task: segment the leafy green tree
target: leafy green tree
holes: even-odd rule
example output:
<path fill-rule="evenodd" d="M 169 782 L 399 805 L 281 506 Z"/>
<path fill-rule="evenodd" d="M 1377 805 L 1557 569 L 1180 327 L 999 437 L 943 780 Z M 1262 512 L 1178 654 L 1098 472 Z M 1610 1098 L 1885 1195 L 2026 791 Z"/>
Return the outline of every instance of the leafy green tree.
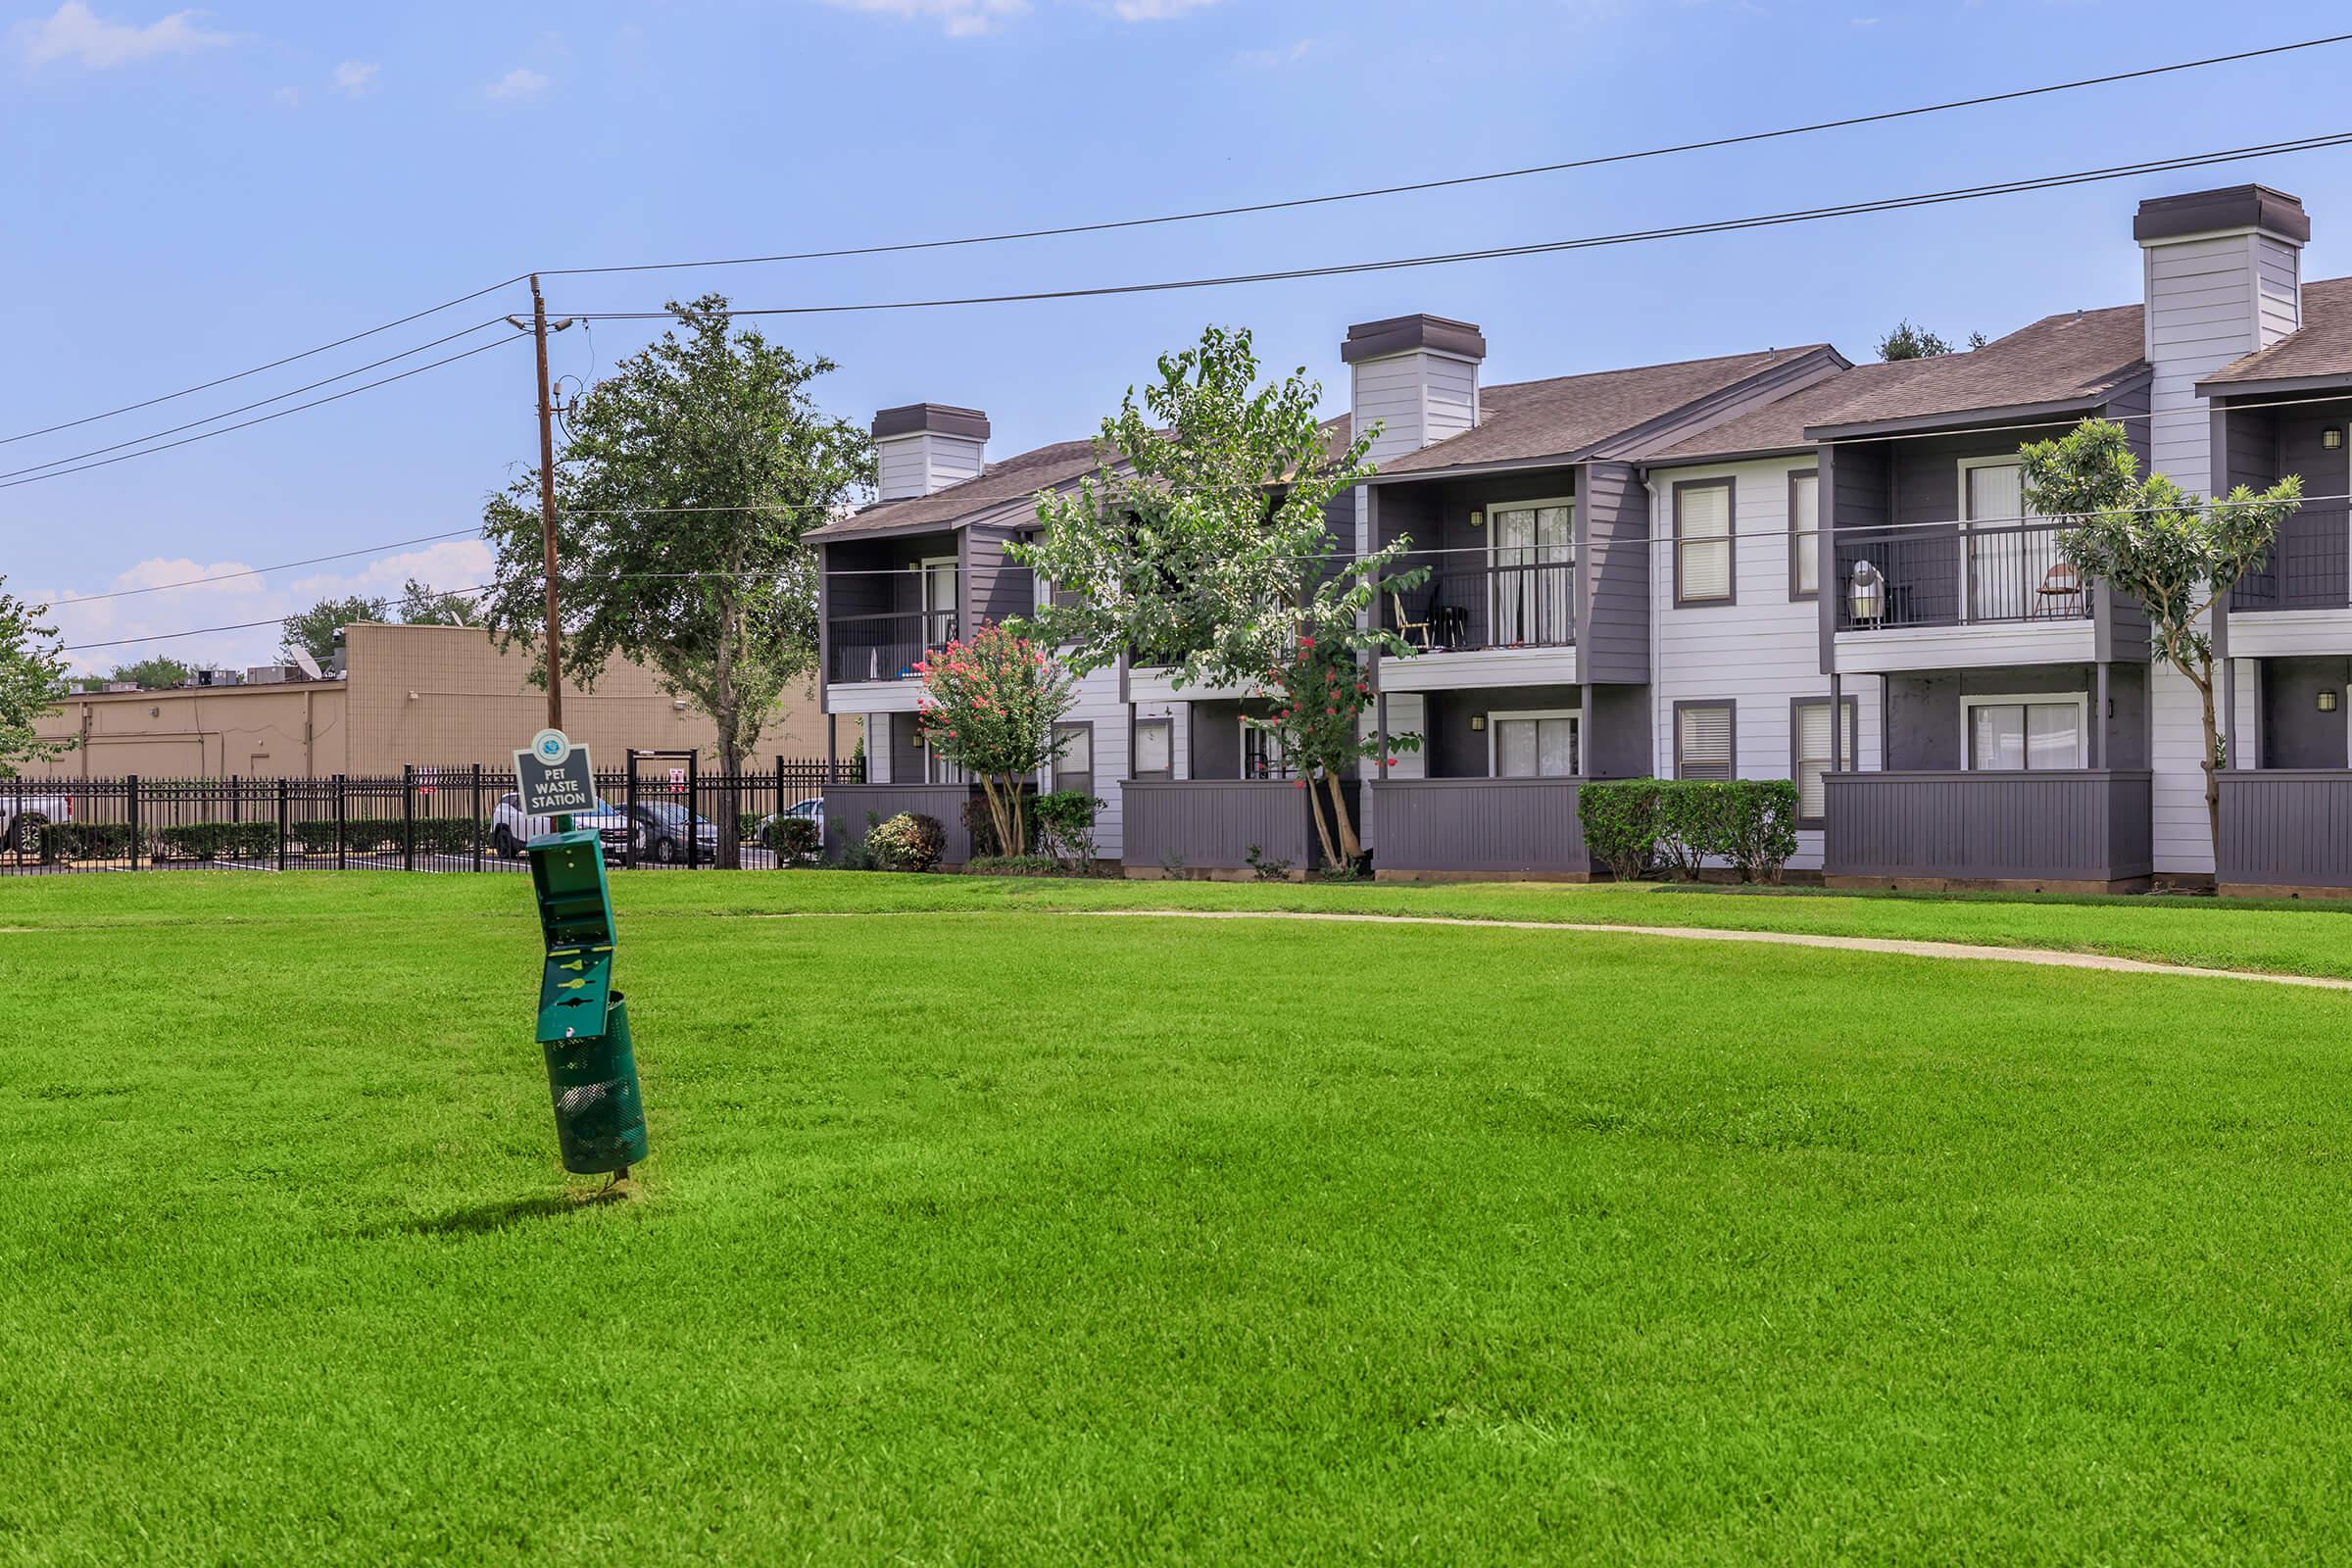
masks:
<path fill-rule="evenodd" d="M 413 577 L 405 581 L 398 616 L 403 625 L 482 626 L 487 624 L 487 615 L 473 597 L 460 593 L 438 591 Z"/>
<path fill-rule="evenodd" d="M 41 739 L 36 732 L 36 721 L 56 711 L 64 687 L 66 663 L 56 645 L 57 628 L 41 623 L 49 607 L 30 605 L 0 591 L 0 776 L 14 776 L 20 763 L 42 760 L 73 748 L 74 741 Z"/>
<path fill-rule="evenodd" d="M 322 666 L 334 656 L 336 631 L 348 624 L 388 621 L 391 608 L 385 599 L 357 595 L 319 600 L 307 610 L 283 620 L 281 653 L 304 651 Z"/>
<path fill-rule="evenodd" d="M 1915 325 L 1906 318 L 1881 340 L 1876 349 L 1881 360 L 1889 362 L 1938 357 L 1954 352 L 1952 345 L 1935 332 Z M 1988 340 L 1982 331 L 1971 333 L 1963 347 L 1969 351 L 1984 347 Z"/>
<path fill-rule="evenodd" d="M 1098 469 L 1072 491 L 1040 495 L 1036 541 L 1008 548 L 1058 591 L 1036 614 L 1042 640 L 1071 649 L 1070 663 L 1080 672 L 1109 664 L 1130 648 L 1138 662 L 1173 666 L 1173 683 L 1238 687 L 1276 696 L 1276 707 L 1298 707 L 1290 687 L 1300 652 L 1310 652 L 1315 681 L 1376 648 L 1399 658 L 1413 653 L 1400 637 L 1376 628 L 1379 594 L 1419 584 L 1425 569 L 1392 574 L 1405 539 L 1357 561 L 1327 520 L 1327 510 L 1372 473 L 1369 428 L 1335 453 L 1316 416 L 1322 389 L 1300 370 L 1262 386 L 1250 332 L 1209 327 L 1197 346 L 1162 358 L 1140 402 L 1132 388 L 1097 437 Z M 1339 682 L 1350 721 L 1285 730 L 1302 785 L 1323 784 L 1309 797 L 1328 858 L 1348 864 L 1361 853 L 1340 787 L 1343 768 L 1378 748 L 1357 734 L 1361 682 Z"/>
<path fill-rule="evenodd" d="M 1041 646 L 1004 625 L 980 626 L 970 638 L 954 641 L 916 665 L 924 686 L 916 719 L 931 750 L 980 780 L 999 846 L 1020 846 L 1028 843 L 1024 787 L 1057 756 L 1054 727 L 1070 707 L 1074 682 Z"/>
<path fill-rule="evenodd" d="M 189 678 L 192 672 L 189 666 L 170 657 L 155 656 L 129 663 L 117 664 L 107 678 L 112 681 L 132 683 L 143 689 L 168 689 L 177 686 Z"/>
<path fill-rule="evenodd" d="M 2145 607 L 2155 651 L 2194 686 L 2201 702 L 2208 826 L 2219 846 L 2219 770 L 2225 755 L 2216 716 L 2212 610 L 2270 548 L 2279 527 L 2301 506 L 2301 476 L 2291 474 L 2258 495 L 2242 484 L 2219 502 L 2188 493 L 2164 473 L 2142 473 L 2123 427 L 2111 421 L 2088 419 L 2064 436 L 2022 448 L 2025 499 L 2036 514 L 2062 520 L 2059 551 L 2078 571 Z"/>
<path fill-rule="evenodd" d="M 568 410 L 557 468 L 559 583 L 565 680 L 588 689 L 615 656 L 650 666 L 664 687 L 712 719 L 723 772 L 735 776 L 791 684 L 808 678 L 816 662 L 815 553 L 803 536 L 871 492 L 874 460 L 870 439 L 859 425 L 825 415 L 807 389 L 836 364 L 771 344 L 756 329 L 734 330 L 723 295 L 669 306 L 680 323 L 586 393 Z M 485 532 L 498 555 L 495 584 L 481 606 L 500 644 L 537 646 L 543 629 L 544 576 L 536 469 L 525 472 L 484 506 Z M 733 863 L 733 837 L 720 834 L 721 863 Z"/>

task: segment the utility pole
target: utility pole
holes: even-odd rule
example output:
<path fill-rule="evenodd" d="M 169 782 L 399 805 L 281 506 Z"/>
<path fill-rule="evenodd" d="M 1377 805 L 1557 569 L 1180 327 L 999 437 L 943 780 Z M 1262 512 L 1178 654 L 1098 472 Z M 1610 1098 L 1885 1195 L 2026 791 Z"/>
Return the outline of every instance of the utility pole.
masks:
<path fill-rule="evenodd" d="M 558 595 L 553 430 L 553 391 L 549 373 L 548 335 L 551 329 L 537 273 L 529 276 L 533 305 L 532 328 L 536 349 L 537 405 L 540 452 L 540 485 L 545 591 L 545 647 L 549 728 L 562 729 L 562 689 L 561 637 Z M 566 318 L 552 326 L 559 332 L 573 323 Z M 524 324 L 510 316 L 507 319 L 518 328 Z"/>

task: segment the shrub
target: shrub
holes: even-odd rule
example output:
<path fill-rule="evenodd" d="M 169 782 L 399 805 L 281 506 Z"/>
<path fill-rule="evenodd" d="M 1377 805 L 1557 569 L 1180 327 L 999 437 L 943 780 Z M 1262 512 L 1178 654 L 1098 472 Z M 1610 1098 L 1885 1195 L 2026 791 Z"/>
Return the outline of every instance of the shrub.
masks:
<path fill-rule="evenodd" d="M 53 823 L 41 827 L 38 832 L 44 859 L 118 859 L 130 856 L 130 833 L 127 823 Z"/>
<path fill-rule="evenodd" d="M 970 835 L 974 857 L 1001 857 L 1005 853 L 999 841 L 992 810 L 986 799 L 974 796 L 965 802 L 960 812 L 962 823 Z M 1024 855 L 1036 853 L 1039 849 L 1040 825 L 1034 811 L 1024 811 L 1022 825 L 1025 841 L 1022 851 Z"/>
<path fill-rule="evenodd" d="M 1041 855 L 975 857 L 967 863 L 966 870 L 974 874 L 1012 876 L 1052 876 L 1063 874 L 1064 866 L 1053 857 Z"/>
<path fill-rule="evenodd" d="M 765 835 L 767 847 L 776 854 L 780 864 L 815 859 L 820 847 L 820 837 L 817 821 L 808 817 L 778 816 L 768 821 Z"/>
<path fill-rule="evenodd" d="M 1721 856 L 1728 839 L 1722 812 L 1723 797 L 1717 793 L 1734 787 L 1730 782 L 1675 780 L 1659 783 L 1658 846 L 1661 857 L 1681 880 L 1696 880 L 1708 856 Z"/>
<path fill-rule="evenodd" d="M 261 858 L 274 856 L 276 843 L 275 821 L 258 822 L 201 821 L 161 825 L 144 836 L 155 854 L 207 861 L 221 858 Z"/>
<path fill-rule="evenodd" d="M 1259 845 L 1252 843 L 1247 846 L 1246 863 L 1257 881 L 1275 881 L 1287 879 L 1293 862 L 1287 859 L 1278 859 L 1266 856 Z"/>
<path fill-rule="evenodd" d="M 1048 856 L 1066 868 L 1076 871 L 1090 871 L 1095 861 L 1094 828 L 1098 811 L 1104 803 L 1083 791 L 1060 791 L 1040 795 L 1035 802 L 1034 815 L 1042 847 Z"/>
<path fill-rule="evenodd" d="M 1778 882 L 1788 859 L 1796 850 L 1795 820 L 1800 807 L 1797 786 L 1789 780 L 1743 780 L 1732 785 L 1711 786 L 1725 792 L 1719 817 L 1724 840 L 1718 853 L 1733 862 L 1744 882 L 1765 881 Z"/>
<path fill-rule="evenodd" d="M 1657 854 L 1660 829 L 1659 783 L 1654 779 L 1639 779 L 1607 782 L 1585 782 L 1579 789 L 1579 810 L 1588 851 L 1620 881 L 1638 880 L 1649 869 Z"/>
<path fill-rule="evenodd" d="M 878 869 L 925 873 L 937 867 L 944 854 L 946 839 L 944 825 L 928 814 L 901 812 L 876 826 L 867 835 L 866 846 Z"/>

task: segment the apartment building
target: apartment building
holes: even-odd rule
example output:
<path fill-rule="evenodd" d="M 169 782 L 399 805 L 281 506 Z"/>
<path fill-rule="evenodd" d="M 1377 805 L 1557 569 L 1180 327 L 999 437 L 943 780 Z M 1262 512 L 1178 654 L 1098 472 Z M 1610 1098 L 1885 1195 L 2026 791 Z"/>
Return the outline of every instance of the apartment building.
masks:
<path fill-rule="evenodd" d="M 1582 877 L 1591 871 L 1575 810 L 1581 781 L 1629 776 L 1794 778 L 1802 801 L 1795 871 L 1840 883 L 2132 889 L 2160 878 L 2272 890 L 2352 887 L 2352 742 L 2343 702 L 2352 671 L 2352 480 L 2343 434 L 2352 411 L 2352 279 L 2304 281 L 2310 222 L 2295 197 L 2249 185 L 2149 200 L 2133 216 L 2142 299 L 2048 316 L 1968 354 L 1857 367 L 1824 343 L 1494 386 L 1481 384 L 1488 340 L 1478 325 L 1427 315 L 1358 324 L 1339 344 L 1351 401 L 1333 437 L 1377 424 L 1374 475 L 1334 531 L 1364 550 L 1405 540 L 1428 581 L 1378 608 L 1412 653 L 1374 662 L 1375 726 L 1424 739 L 1388 777 L 1348 782 L 1378 875 Z M 1095 462 L 1085 441 L 986 462 L 984 416 L 924 404 L 878 415 L 884 500 L 818 534 L 825 554 L 826 707 L 864 717 L 874 808 L 926 808 L 952 825 L 965 792 L 914 744 L 912 665 L 925 646 L 1033 604 L 1025 573 L 1005 570 L 1002 546 L 1034 524 L 1036 492 L 1073 484 Z M 2197 694 L 2152 652 L 2145 612 L 2062 561 L 2055 524 L 2025 506 L 2017 450 L 2090 416 L 2123 421 L 2142 458 L 2195 491 L 2301 473 L 2310 501 L 2215 618 L 2227 751 L 2220 844 L 2208 829 Z M 1105 801 L 1104 848 L 1137 874 L 1233 870 L 1250 852 L 1306 866 L 1315 855 L 1302 802 L 1243 719 L 1253 694 L 1177 689 L 1164 670 L 1119 668 L 1083 681 L 1058 785 L 1087 785 Z"/>

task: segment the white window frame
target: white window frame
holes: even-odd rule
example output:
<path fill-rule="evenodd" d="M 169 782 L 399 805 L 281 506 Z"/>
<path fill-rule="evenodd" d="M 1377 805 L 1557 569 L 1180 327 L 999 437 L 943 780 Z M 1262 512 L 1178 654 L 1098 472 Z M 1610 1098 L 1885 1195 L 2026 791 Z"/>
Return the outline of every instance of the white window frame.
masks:
<path fill-rule="evenodd" d="M 1958 564 L 1958 603 L 1962 608 L 1962 624 L 1976 623 L 1977 596 L 1973 594 L 1971 575 L 1974 564 L 1973 524 L 1981 520 L 1995 527 L 2022 527 L 2028 522 L 2038 519 L 2023 497 L 2022 460 L 2014 454 L 1956 459 L 1956 510 L 1961 537 Z M 2020 516 L 2011 518 L 1978 519 L 1972 515 L 1970 473 L 1987 467 L 2015 467 L 2020 469 Z M 2019 548 L 2023 550 L 2025 535 L 2018 534 Z"/>
<path fill-rule="evenodd" d="M 1964 771 L 2006 771 L 1978 769 L 1973 763 L 1973 709 L 1988 706 L 2074 706 L 2077 710 L 2078 753 L 2074 768 L 2087 768 L 2090 744 L 2090 699 L 2087 691 L 1962 696 L 1960 714 L 1960 758 Z"/>
<path fill-rule="evenodd" d="M 1252 735 L 1256 735 L 1258 744 L 1278 770 L 1263 775 L 1269 779 L 1288 779 L 1294 776 L 1294 771 L 1277 736 L 1271 732 L 1252 725 L 1245 719 L 1237 719 L 1240 742 L 1240 774 L 1245 780 L 1256 777 L 1250 770 L 1250 753 Z"/>
<path fill-rule="evenodd" d="M 1491 503 L 1483 508 L 1483 526 L 1488 538 L 1488 642 L 1500 647 L 1502 584 L 1499 568 L 1508 565 L 1562 565 L 1569 566 L 1568 614 L 1573 614 L 1573 585 L 1577 523 L 1576 500 L 1572 497 Z M 1567 512 L 1567 540 L 1555 545 L 1502 546 L 1497 541 L 1497 513 L 1527 512 L 1536 514 L 1539 542 L 1542 527 L 1541 514 L 1545 510 L 1561 510 Z M 1534 560 L 1504 564 L 1498 559 L 1504 550 L 1529 552 Z M 1533 575 L 1539 594 L 1545 577 L 1539 571 Z M 1557 562 L 1544 560 L 1546 551 L 1561 552 Z"/>
<path fill-rule="evenodd" d="M 1499 778 L 1498 724 L 1504 721 L 1525 720 L 1567 719 L 1572 725 L 1574 760 L 1581 769 L 1584 741 L 1581 724 L 1581 710 L 1570 709 L 1522 710 L 1492 710 L 1486 713 L 1488 749 L 1488 778 Z M 1535 777 L 1579 777 L 1580 771 L 1574 769 L 1566 775 L 1539 774 Z M 1539 765 L 1542 752 L 1539 743 Z"/>
<path fill-rule="evenodd" d="M 927 644 L 931 641 L 932 616 L 944 613 L 953 625 L 950 638 L 960 635 L 961 598 L 960 560 L 958 556 L 922 558 L 918 565 L 919 577 L 918 607 L 924 620 L 922 640 Z M 951 597 L 954 602 L 943 611 L 935 610 L 930 602 L 935 568 L 948 567 L 953 586 Z"/>

